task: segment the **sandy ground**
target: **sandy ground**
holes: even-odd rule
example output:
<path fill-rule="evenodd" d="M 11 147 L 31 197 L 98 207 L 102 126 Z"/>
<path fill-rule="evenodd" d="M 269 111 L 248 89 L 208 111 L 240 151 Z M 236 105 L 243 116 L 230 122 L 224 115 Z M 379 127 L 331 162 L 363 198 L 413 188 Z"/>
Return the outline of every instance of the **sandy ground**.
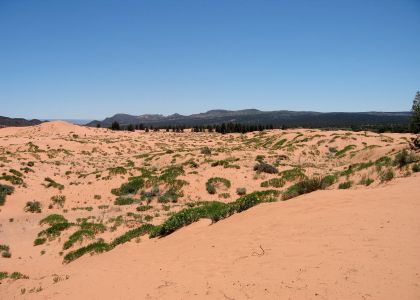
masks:
<path fill-rule="evenodd" d="M 420 177 L 406 169 L 393 168 L 396 178 L 388 182 L 380 182 L 382 169 L 374 166 L 346 175 L 338 175 L 338 182 L 327 190 L 314 192 L 284 202 L 266 203 L 211 225 L 209 220 L 202 220 L 161 239 L 140 238 L 99 255 L 86 255 L 68 264 L 63 264 L 62 255 L 90 242 L 86 240 L 63 252 L 62 245 L 73 231 L 63 232 L 59 237 L 39 246 L 33 246 L 37 233 L 46 228 L 38 224 L 41 219 L 52 213 L 60 213 L 73 222 L 78 218 L 87 217 L 106 225 L 107 231 L 95 238 L 110 239 L 143 223 L 146 214 L 152 215 L 152 224 L 159 224 L 175 212 L 198 200 L 232 201 L 238 197 L 235 193 L 237 187 L 246 187 L 248 191 L 264 190 L 259 183 L 279 175 L 256 173 L 253 169 L 257 155 L 263 155 L 266 162 L 276 165 L 280 171 L 300 166 L 308 176 L 346 171 L 351 164 L 378 160 L 384 156 L 392 157 L 407 145 L 410 134 L 394 134 L 353 133 L 341 131 L 294 130 L 225 135 L 204 133 L 120 132 L 76 126 L 61 122 L 52 122 L 37 127 L 0 129 L 0 172 L 11 176 L 10 169 L 22 171 L 24 184 L 15 184 L 15 191 L 0 208 L 0 243 L 10 246 L 11 258 L 0 257 L 0 272 L 20 271 L 30 279 L 0 280 L 0 298 L 87 299 L 420 299 L 420 220 L 418 216 L 420 201 Z M 183 187 L 183 195 L 177 202 L 164 204 L 155 199 L 151 200 L 152 211 L 136 212 L 136 205 L 114 206 L 115 197 L 110 190 L 126 182 L 129 176 L 141 174 L 140 167 L 160 171 L 172 164 L 184 166 L 185 174 L 179 177 L 189 183 Z M 204 183 L 213 176 L 221 176 L 233 182 L 230 188 L 220 189 L 216 195 L 207 194 Z M 25 202 L 37 199 L 42 205 L 42 213 L 24 212 Z M 235 168 L 211 167 L 213 161 L 236 157 Z M 64 190 L 45 187 L 44 177 L 49 177 L 64 185 Z M 53 195 L 66 195 L 64 207 L 49 206 Z M 109 167 L 126 166 L 127 174 L 110 175 Z M 350 190 L 337 190 L 338 184 L 345 181 L 353 181 Z M 369 187 L 358 183 L 364 175 L 375 180 Z M 201 155 L 201 149 L 206 146 L 212 149 L 212 155 Z M 29 161 L 35 161 L 28 174 L 23 171 Z M 185 163 L 192 158 L 199 166 L 193 167 Z M 350 145 L 343 155 L 334 154 Z M 0 184 L 12 185 L 9 181 L 0 179 Z M 127 214 L 138 214 L 137 219 L 130 219 Z M 121 224 L 114 222 L 118 216 L 123 216 Z M 283 192 L 293 181 L 278 189 Z M 220 193 L 229 193 L 229 198 L 220 197 Z"/>

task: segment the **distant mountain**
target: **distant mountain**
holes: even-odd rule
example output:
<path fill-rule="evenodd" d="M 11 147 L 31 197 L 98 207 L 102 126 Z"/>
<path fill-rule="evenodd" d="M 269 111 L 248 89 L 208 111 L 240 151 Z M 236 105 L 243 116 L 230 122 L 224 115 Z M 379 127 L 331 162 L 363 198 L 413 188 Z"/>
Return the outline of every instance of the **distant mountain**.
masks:
<path fill-rule="evenodd" d="M 37 125 L 43 123 L 43 122 L 37 119 L 28 120 L 21 118 L 12 118 L 1 116 L 0 117 L 0 127 L 19 127 Z"/>
<path fill-rule="evenodd" d="M 215 125 L 227 122 L 249 124 L 266 124 L 283 125 L 291 127 L 331 127 L 336 128 L 353 126 L 380 125 L 407 125 L 411 112 L 334 112 L 326 113 L 307 111 L 289 111 L 285 110 L 273 111 L 262 111 L 255 109 L 247 109 L 234 111 L 226 110 L 211 110 L 204 113 L 194 114 L 186 116 L 177 114 L 167 116 L 159 115 L 143 115 L 137 116 L 125 114 L 117 114 L 102 121 L 95 120 L 85 125 L 92 126 L 110 127 L 112 123 L 116 121 L 121 125 L 138 124 L 151 125 L 157 127 L 171 125 L 184 125 L 188 126 L 203 125 Z"/>

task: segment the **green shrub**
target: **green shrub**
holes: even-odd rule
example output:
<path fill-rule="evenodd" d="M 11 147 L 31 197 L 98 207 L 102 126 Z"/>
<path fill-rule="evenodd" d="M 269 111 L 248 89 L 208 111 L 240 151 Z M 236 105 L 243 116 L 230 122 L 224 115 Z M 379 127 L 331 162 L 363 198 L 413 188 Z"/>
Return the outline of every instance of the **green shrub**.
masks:
<path fill-rule="evenodd" d="M 106 243 L 103 241 L 99 241 L 90 244 L 86 246 L 70 252 L 65 255 L 64 258 L 64 263 L 68 263 L 88 253 L 100 253 L 104 252 L 109 251 L 111 247 Z"/>
<path fill-rule="evenodd" d="M 211 149 L 209 147 L 205 147 L 201 149 L 200 152 L 202 154 L 207 155 L 211 155 Z"/>
<path fill-rule="evenodd" d="M 51 226 L 48 228 L 38 233 L 38 237 L 45 237 L 49 239 L 53 239 L 61 234 L 61 232 L 71 227 L 72 226 L 74 226 L 74 224 L 66 222 L 62 222 L 64 223 L 56 223 Z"/>
<path fill-rule="evenodd" d="M 46 238 L 36 238 L 34 241 L 34 246 L 36 246 L 44 244 L 47 240 Z"/>
<path fill-rule="evenodd" d="M 153 208 L 153 206 L 147 205 L 141 205 L 137 207 L 136 210 L 139 211 L 146 211 Z"/>
<path fill-rule="evenodd" d="M 343 149 L 336 152 L 335 151 L 335 156 L 337 157 L 341 157 L 345 155 L 346 153 L 347 152 L 355 148 L 357 146 L 353 145 L 348 145 L 343 148 Z"/>
<path fill-rule="evenodd" d="M 17 176 L 11 175 L 7 175 L 4 173 L 3 172 L 3 176 L 0 176 L 0 180 L 3 180 L 11 182 L 14 185 L 18 185 L 23 184 L 23 179 Z"/>
<path fill-rule="evenodd" d="M 149 233 L 153 230 L 155 226 L 150 224 L 144 224 L 139 227 L 128 231 L 122 235 L 116 238 L 110 243 L 110 247 L 112 248 L 116 247 L 116 246 L 127 242 L 135 238 L 145 234 Z"/>
<path fill-rule="evenodd" d="M 40 202 L 38 201 L 28 201 L 25 206 L 24 209 L 26 212 L 37 213 L 41 213 L 42 207 Z"/>
<path fill-rule="evenodd" d="M 172 202 L 174 203 L 178 201 L 178 198 L 183 196 L 183 193 L 175 188 L 174 187 L 170 187 L 165 193 L 158 198 L 158 202 L 161 203 L 165 203 Z"/>
<path fill-rule="evenodd" d="M 6 198 L 7 195 L 11 195 L 14 191 L 14 187 L 6 185 L 4 185 L 0 184 L 0 206 L 4 205 Z"/>
<path fill-rule="evenodd" d="M 0 248 L 1 256 L 4 258 L 10 258 L 11 256 L 10 249 L 11 248 L 7 245 L 2 244 L 1 246 L 0 244 Z"/>
<path fill-rule="evenodd" d="M 352 183 L 351 181 L 345 181 L 347 182 L 340 183 L 338 187 L 340 189 L 349 189 L 351 187 Z"/>
<path fill-rule="evenodd" d="M 127 169 L 125 167 L 119 166 L 117 167 L 109 168 L 108 170 L 110 175 L 119 175 L 117 174 L 123 175 L 127 173 Z"/>
<path fill-rule="evenodd" d="M 414 173 L 419 172 L 420 172 L 420 165 L 418 162 L 417 164 L 413 164 L 412 169 L 412 170 Z"/>
<path fill-rule="evenodd" d="M 83 239 L 84 237 L 92 239 L 93 237 L 94 239 L 95 234 L 93 231 L 86 229 L 80 229 L 72 234 L 67 241 L 63 244 L 63 248 L 64 250 L 68 249 L 73 246 L 76 242 L 81 241 L 79 242 L 83 241 Z"/>

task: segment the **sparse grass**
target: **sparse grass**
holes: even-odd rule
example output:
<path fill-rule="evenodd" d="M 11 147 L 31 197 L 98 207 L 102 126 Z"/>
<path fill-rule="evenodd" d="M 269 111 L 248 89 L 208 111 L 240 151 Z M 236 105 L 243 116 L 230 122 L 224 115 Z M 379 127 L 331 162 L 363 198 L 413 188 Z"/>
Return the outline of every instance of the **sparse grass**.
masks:
<path fill-rule="evenodd" d="M 47 240 L 46 238 L 36 238 L 34 241 L 34 246 L 36 246 L 44 244 Z"/>
<path fill-rule="evenodd" d="M 348 145 L 346 146 L 341 150 L 335 152 L 335 156 L 339 158 L 339 157 L 343 157 L 346 153 L 347 152 L 357 147 L 354 145 Z"/>
<path fill-rule="evenodd" d="M 109 175 L 123 175 L 127 173 L 127 169 L 125 167 L 119 166 L 117 167 L 109 168 L 108 171 L 109 171 Z"/>
<path fill-rule="evenodd" d="M 14 280 L 23 279 L 27 279 L 30 277 L 19 272 L 14 272 L 10 274 L 7 272 L 0 272 L 0 281 L 8 278 Z"/>
<path fill-rule="evenodd" d="M 10 258 L 11 256 L 10 247 L 7 245 L 3 244 L 1 245 L 0 246 L 0 252 L 2 257 L 5 258 Z"/>
<path fill-rule="evenodd" d="M 205 147 L 201 149 L 200 152 L 202 154 L 207 155 L 211 155 L 211 153 L 212 153 L 210 148 L 209 147 Z"/>
<path fill-rule="evenodd" d="M 360 184 L 363 185 L 368 186 L 374 182 L 375 181 L 371 178 L 365 176 L 360 180 Z"/>
<path fill-rule="evenodd" d="M 95 234 L 92 230 L 86 229 L 80 229 L 69 236 L 69 238 L 63 245 L 63 250 L 69 249 L 71 247 L 77 242 L 81 242 L 85 238 L 91 239 L 94 238 Z"/>
<path fill-rule="evenodd" d="M 147 205 L 141 205 L 137 207 L 136 210 L 139 211 L 146 211 L 153 208 L 153 206 Z"/>
<path fill-rule="evenodd" d="M 178 197 L 179 198 L 183 196 L 183 193 L 177 189 L 173 187 L 170 187 L 163 195 L 159 196 L 158 201 L 158 202 L 163 203 L 173 202 L 174 203 L 178 201 Z"/>
<path fill-rule="evenodd" d="M 413 164 L 412 169 L 412 170 L 414 173 L 419 172 L 420 172 L 420 163 L 415 163 L 417 164 Z"/>

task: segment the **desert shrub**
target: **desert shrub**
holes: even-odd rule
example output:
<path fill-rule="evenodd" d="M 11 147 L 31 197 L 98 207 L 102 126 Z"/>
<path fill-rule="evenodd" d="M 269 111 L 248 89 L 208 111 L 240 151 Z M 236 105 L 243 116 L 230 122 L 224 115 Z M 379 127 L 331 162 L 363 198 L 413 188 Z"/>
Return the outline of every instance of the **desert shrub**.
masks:
<path fill-rule="evenodd" d="M 1 256 L 4 258 L 10 258 L 11 256 L 10 247 L 8 245 L 2 244 L 1 246 L 0 244 L 0 248 Z"/>
<path fill-rule="evenodd" d="M 68 249 L 73 246 L 76 242 L 80 241 L 81 243 L 85 237 L 90 239 L 94 238 L 95 234 L 93 231 L 86 229 L 80 229 L 69 236 L 69 239 L 63 244 L 63 248 L 64 250 Z"/>
<path fill-rule="evenodd" d="M 376 160 L 374 164 L 378 167 L 387 166 L 391 165 L 392 161 L 392 159 L 391 158 L 387 156 L 384 156 Z"/>
<path fill-rule="evenodd" d="M 18 185 L 23 184 L 23 179 L 17 176 L 11 175 L 7 175 L 4 173 L 3 172 L 3 176 L 0 176 L 0 180 L 3 180 L 8 181 L 12 184 L 14 185 Z"/>
<path fill-rule="evenodd" d="M 272 174 L 278 173 L 278 169 L 275 167 L 269 164 L 262 162 L 257 164 L 254 167 L 254 171 L 267 173 Z"/>
<path fill-rule="evenodd" d="M 6 198 L 7 195 L 11 195 L 14 191 L 14 187 L 6 185 L 4 185 L 0 184 L 0 206 L 4 205 Z"/>
<path fill-rule="evenodd" d="M 345 181 L 347 182 L 343 182 L 339 184 L 338 188 L 341 189 L 349 189 L 351 187 L 352 183 L 351 181 Z"/>
<path fill-rule="evenodd" d="M 345 170 L 340 172 L 340 176 L 346 176 L 346 177 L 351 175 L 352 173 L 353 175 L 353 166 L 351 165 Z"/>
<path fill-rule="evenodd" d="M 120 236 L 116 238 L 110 243 L 110 247 L 112 248 L 116 247 L 116 246 L 127 242 L 135 238 L 145 234 L 149 233 L 153 230 L 155 226 L 150 224 L 144 224 L 139 227 L 128 231 Z"/>
<path fill-rule="evenodd" d="M 303 194 L 309 193 L 317 190 L 324 189 L 331 185 L 336 181 L 336 177 L 332 175 L 330 175 L 323 177 L 318 177 L 320 176 L 305 179 L 289 187 L 283 194 L 283 200 L 287 200 Z"/>
<path fill-rule="evenodd" d="M 18 177 L 23 177 L 23 174 L 20 172 L 14 169 L 10 169 L 9 172 Z"/>
<path fill-rule="evenodd" d="M 285 170 L 279 173 L 279 177 L 280 175 L 282 179 L 286 181 L 294 181 L 298 179 L 302 179 L 305 178 L 306 175 L 304 174 L 305 170 L 300 168 L 292 168 L 294 169 L 286 170 Z"/>
<path fill-rule="evenodd" d="M 28 201 L 25 206 L 24 209 L 24 211 L 34 213 L 41 213 L 42 207 L 40 202 L 38 201 Z"/>
<path fill-rule="evenodd" d="M 131 177 L 133 178 L 129 178 L 129 182 L 125 183 L 120 186 L 120 188 L 112 189 L 111 192 L 113 194 L 119 196 L 137 193 L 140 189 L 144 187 L 144 181 L 142 178 L 136 177 Z"/>
<path fill-rule="evenodd" d="M 23 279 L 27 279 L 30 277 L 19 272 L 14 272 L 10 274 L 9 277 L 9 278 L 13 280 Z"/>
<path fill-rule="evenodd" d="M 201 149 L 200 152 L 202 154 L 207 155 L 211 155 L 211 149 L 209 147 L 205 147 Z"/>
<path fill-rule="evenodd" d="M 178 198 L 183 196 L 183 193 L 175 188 L 174 187 L 170 187 L 165 193 L 160 196 L 159 195 L 158 202 L 161 203 L 165 203 L 172 202 L 174 203 L 178 201 Z"/>
<path fill-rule="evenodd" d="M 66 199 L 67 198 L 63 195 L 55 195 L 57 196 L 53 196 L 52 195 L 51 200 L 54 205 L 59 205 L 57 206 L 63 207 Z"/>
<path fill-rule="evenodd" d="M 263 155 L 257 155 L 255 160 L 260 163 L 263 163 L 265 158 L 265 156 Z"/>
<path fill-rule="evenodd" d="M 129 205 L 134 203 L 135 201 L 136 203 L 136 199 L 129 197 L 118 197 L 114 202 L 115 205 Z"/>
<path fill-rule="evenodd" d="M 273 178 L 266 181 L 264 181 L 259 185 L 262 187 L 272 187 L 279 188 L 284 186 L 285 182 L 282 178 Z"/>
<path fill-rule="evenodd" d="M 380 177 L 381 181 L 384 182 L 392 180 L 395 176 L 395 175 L 394 171 L 390 168 L 388 169 L 381 174 Z"/>
<path fill-rule="evenodd" d="M 244 196 L 237 199 L 237 200 L 230 204 L 233 208 L 234 211 L 239 213 L 252 207 L 262 202 L 271 202 L 276 201 L 280 193 L 278 191 L 274 190 L 269 190 L 265 191 L 257 191 Z"/>
<path fill-rule="evenodd" d="M 95 234 L 100 233 L 104 233 L 102 232 L 106 231 L 106 227 L 104 224 L 100 223 L 96 223 L 86 222 L 85 220 L 79 224 L 80 228 L 83 230 L 87 230 L 91 231 Z"/>
<path fill-rule="evenodd" d="M 413 163 L 412 170 L 414 172 L 420 172 L 420 164 L 418 163 L 414 164 Z"/>
<path fill-rule="evenodd" d="M 219 193 L 219 198 L 223 198 L 226 199 L 230 198 L 231 195 L 228 193 L 221 193 L 220 195 Z"/>
<path fill-rule="evenodd" d="M 401 168 L 409 164 L 417 161 L 417 160 L 416 156 L 412 153 L 410 153 L 405 149 L 400 152 L 396 154 L 394 161 L 394 165 L 399 166 L 397 167 Z"/>
<path fill-rule="evenodd" d="M 40 220 L 39 224 L 42 225 L 47 224 L 51 226 L 55 224 L 62 223 L 67 223 L 68 221 L 62 215 L 56 214 L 52 214 L 46 217 L 41 220 Z"/>
<path fill-rule="evenodd" d="M 44 244 L 47 240 L 46 238 L 36 238 L 34 241 L 34 246 L 36 246 Z"/>
<path fill-rule="evenodd" d="M 108 170 L 110 175 L 123 175 L 127 173 L 127 169 L 125 167 L 119 166 L 117 167 L 109 168 Z"/>
<path fill-rule="evenodd" d="M 355 148 L 357 146 L 353 145 L 348 145 L 343 148 L 343 149 L 336 152 L 335 151 L 335 156 L 337 157 L 341 157 L 345 155 L 346 153 L 347 152 Z"/>
<path fill-rule="evenodd" d="M 64 256 L 64 263 L 68 263 L 88 253 L 100 253 L 105 252 L 110 250 L 110 246 L 105 242 L 103 241 L 99 241 L 90 244 L 86 246 L 70 252 L 68 253 Z"/>
<path fill-rule="evenodd" d="M 44 237 L 49 239 L 53 239 L 61 235 L 61 232 L 71 227 L 72 226 L 74 226 L 74 224 L 68 222 L 64 222 L 62 223 L 58 223 L 54 224 L 48 228 L 38 233 L 38 237 Z"/>
<path fill-rule="evenodd" d="M 47 176 L 44 180 L 48 183 L 44 184 L 46 188 L 52 187 L 54 188 L 58 188 L 56 189 L 62 190 L 64 189 L 64 185 L 60 184 L 56 182 L 52 179 L 48 177 Z"/>
<path fill-rule="evenodd" d="M 141 205 L 137 207 L 136 210 L 139 211 L 146 211 L 153 208 L 153 206 L 147 205 Z"/>
<path fill-rule="evenodd" d="M 209 194 L 214 194 L 217 192 L 216 189 L 216 185 L 220 183 L 221 184 L 223 184 L 226 188 L 230 188 L 231 184 L 231 182 L 227 179 L 219 177 L 213 177 L 209 179 L 208 180 L 206 183 L 206 188 Z"/>
<path fill-rule="evenodd" d="M 225 168 L 234 168 L 239 169 L 240 167 L 240 166 L 232 164 L 231 163 L 239 160 L 239 158 L 229 158 L 222 160 L 218 160 L 211 163 L 211 166 L 214 167 L 219 166 L 223 166 Z"/>
<path fill-rule="evenodd" d="M 174 165 L 175 166 L 171 166 L 162 171 L 160 177 L 159 175 L 159 180 L 167 183 L 170 184 L 174 182 L 178 176 L 186 174 L 182 166 Z"/>
<path fill-rule="evenodd" d="M 246 188 L 240 188 L 242 187 L 236 189 L 236 193 L 240 196 L 242 196 L 246 194 Z"/>

